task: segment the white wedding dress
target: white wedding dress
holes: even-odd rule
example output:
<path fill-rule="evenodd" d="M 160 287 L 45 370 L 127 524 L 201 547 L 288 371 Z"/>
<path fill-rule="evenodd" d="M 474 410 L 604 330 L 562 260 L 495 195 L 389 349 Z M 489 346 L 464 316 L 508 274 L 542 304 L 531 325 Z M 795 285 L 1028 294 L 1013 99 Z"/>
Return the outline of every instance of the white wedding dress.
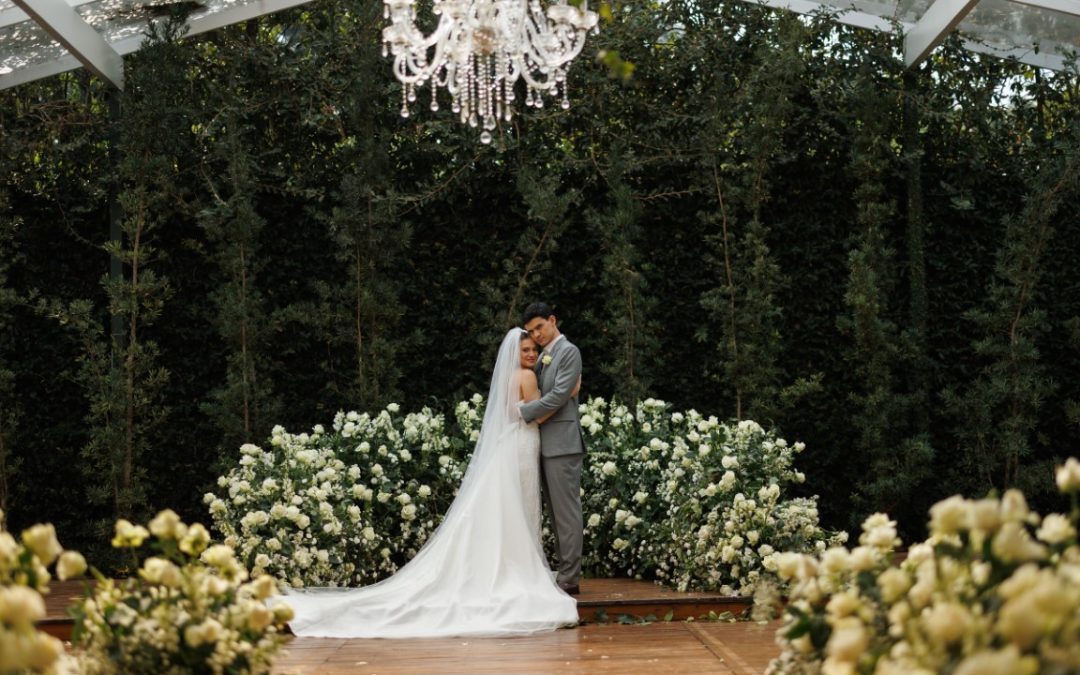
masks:
<path fill-rule="evenodd" d="M 481 434 L 458 493 L 443 522 L 417 555 L 393 576 L 374 585 L 355 589 L 327 588 L 288 590 L 284 599 L 296 612 L 290 627 L 295 635 L 346 638 L 381 638 L 503 636 L 546 631 L 578 623 L 576 601 L 556 586 L 540 544 L 539 431 L 535 424 L 526 425 L 517 413 L 520 329 L 512 329 L 503 340 L 495 368 Z"/>

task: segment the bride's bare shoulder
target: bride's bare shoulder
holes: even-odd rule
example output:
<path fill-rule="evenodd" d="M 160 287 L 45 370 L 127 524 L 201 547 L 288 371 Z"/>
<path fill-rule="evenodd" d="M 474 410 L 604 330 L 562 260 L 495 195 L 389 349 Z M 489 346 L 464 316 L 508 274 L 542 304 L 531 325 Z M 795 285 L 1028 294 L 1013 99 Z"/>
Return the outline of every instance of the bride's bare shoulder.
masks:
<path fill-rule="evenodd" d="M 519 381 L 523 383 L 531 383 L 535 384 L 537 381 L 537 377 L 535 372 L 531 369 L 521 368 L 518 372 Z"/>

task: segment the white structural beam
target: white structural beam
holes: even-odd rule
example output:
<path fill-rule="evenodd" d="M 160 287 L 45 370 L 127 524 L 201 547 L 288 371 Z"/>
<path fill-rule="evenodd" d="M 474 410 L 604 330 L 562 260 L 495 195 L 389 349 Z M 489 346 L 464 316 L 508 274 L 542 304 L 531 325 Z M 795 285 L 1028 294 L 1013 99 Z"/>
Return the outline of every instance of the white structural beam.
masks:
<path fill-rule="evenodd" d="M 1080 0 L 1012 0 L 1014 2 L 1039 8 L 1052 10 L 1063 13 L 1080 16 Z"/>
<path fill-rule="evenodd" d="M 312 0 L 257 0 L 250 3 L 231 7 L 220 11 L 207 13 L 189 19 L 187 35 L 194 35 L 207 32 L 286 9 L 305 4 Z M 66 55 L 57 59 L 27 67 L 18 69 L 6 74 L 0 74 L 0 90 L 46 77 L 76 69 L 82 64 L 70 55 Z M 109 47 L 119 55 L 127 55 L 140 49 L 145 39 L 145 34 L 140 34 L 114 41 Z M 66 0 L 70 2 L 85 2 L 94 0 Z"/>
<path fill-rule="evenodd" d="M 243 22 L 255 18 L 305 4 L 312 0 L 258 0 L 205 15 L 193 20 L 189 21 L 189 34 L 198 34 L 218 29 L 225 26 Z"/>
<path fill-rule="evenodd" d="M 904 54 L 905 64 L 910 68 L 922 62 L 928 55 L 963 19 L 977 4 L 979 0 L 935 0 L 915 25 L 904 36 Z"/>
<path fill-rule="evenodd" d="M 852 9 L 846 10 L 836 10 L 832 16 L 837 22 L 861 28 L 866 28 L 888 33 L 892 31 L 893 27 L 889 20 L 882 17 Z M 805 15 L 809 15 L 824 9 L 832 9 L 825 6 L 818 0 L 748 0 L 776 9 L 781 9 Z"/>
<path fill-rule="evenodd" d="M 86 67 L 99 76 L 111 83 L 119 89 L 123 89 L 123 59 L 94 28 L 87 24 L 77 12 L 63 0 L 13 0 L 17 5 Z"/>
<path fill-rule="evenodd" d="M 21 9 L 15 6 L 11 6 L 4 9 L 0 10 L 0 29 L 25 21 L 31 20 L 29 16 Z M 97 0 L 65 0 L 69 7 L 76 7 L 96 1 Z"/>

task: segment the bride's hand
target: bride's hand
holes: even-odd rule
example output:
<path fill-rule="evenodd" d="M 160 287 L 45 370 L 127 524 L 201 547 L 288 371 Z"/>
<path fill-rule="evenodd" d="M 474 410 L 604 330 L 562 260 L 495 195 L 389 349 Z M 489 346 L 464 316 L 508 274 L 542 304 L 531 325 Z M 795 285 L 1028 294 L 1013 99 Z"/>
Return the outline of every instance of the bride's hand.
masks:
<path fill-rule="evenodd" d="M 574 388 L 571 393 L 571 397 L 576 399 L 580 391 L 581 387 L 582 380 L 580 374 L 577 381 L 577 382 Z"/>

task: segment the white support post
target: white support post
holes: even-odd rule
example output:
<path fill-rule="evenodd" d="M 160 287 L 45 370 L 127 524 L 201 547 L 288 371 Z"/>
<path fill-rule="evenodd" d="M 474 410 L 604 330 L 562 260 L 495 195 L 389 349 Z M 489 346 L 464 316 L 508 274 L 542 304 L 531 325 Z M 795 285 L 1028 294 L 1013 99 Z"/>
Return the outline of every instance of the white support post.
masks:
<path fill-rule="evenodd" d="M 13 0 L 21 9 L 55 39 L 61 44 L 87 68 L 119 89 L 123 90 L 123 59 L 94 28 L 87 24 L 77 12 L 63 0 Z"/>
<path fill-rule="evenodd" d="M 963 19 L 977 4 L 979 0 L 936 0 L 926 11 L 916 24 L 904 37 L 904 52 L 905 64 L 910 68 L 922 62 L 928 55 Z"/>

